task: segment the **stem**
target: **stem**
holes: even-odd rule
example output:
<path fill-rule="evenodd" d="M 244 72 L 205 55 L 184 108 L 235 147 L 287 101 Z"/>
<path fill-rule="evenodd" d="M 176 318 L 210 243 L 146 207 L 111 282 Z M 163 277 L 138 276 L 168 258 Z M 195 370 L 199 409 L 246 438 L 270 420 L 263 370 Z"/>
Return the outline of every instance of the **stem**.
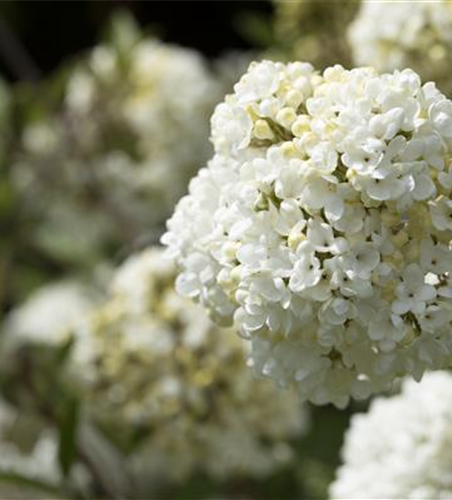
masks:
<path fill-rule="evenodd" d="M 99 489 L 99 493 L 105 498 L 113 500 L 121 500 L 122 497 L 117 494 L 113 489 L 111 489 L 109 484 L 99 472 L 90 456 L 79 446 L 77 451 L 77 455 L 79 459 L 87 468 L 90 472 L 96 484 Z"/>
<path fill-rule="evenodd" d="M 21 80 L 27 80 L 33 82 L 38 81 L 41 77 L 41 72 L 37 65 L 25 47 L 15 34 L 9 25 L 0 16 L 0 53 L 7 64 L 10 68 L 14 76 Z"/>

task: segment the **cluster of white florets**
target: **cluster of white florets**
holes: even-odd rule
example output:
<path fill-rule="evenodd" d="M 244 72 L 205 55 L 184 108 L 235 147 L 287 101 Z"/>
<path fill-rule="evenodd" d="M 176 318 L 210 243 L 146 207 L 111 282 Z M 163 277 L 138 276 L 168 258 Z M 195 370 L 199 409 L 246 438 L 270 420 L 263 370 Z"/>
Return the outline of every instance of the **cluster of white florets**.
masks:
<path fill-rule="evenodd" d="M 93 417 L 106 425 L 142 432 L 141 446 L 129 458 L 130 467 L 141 471 L 139 478 L 152 476 L 162 480 L 183 478 L 192 471 L 202 471 L 217 477 L 224 477 L 236 473 L 264 475 L 289 460 L 291 455 L 288 439 L 298 435 L 305 427 L 305 414 L 292 394 L 277 389 L 267 382 L 254 379 L 246 366 L 243 342 L 230 332 L 220 330 L 208 320 L 201 309 L 177 294 L 174 289 L 175 268 L 173 263 L 164 258 L 161 250 L 151 249 L 129 259 L 118 271 L 112 285 L 110 300 L 93 316 L 88 328 L 92 346 L 92 358 L 77 367 Z M 77 334 L 75 338 L 85 339 L 86 335 Z"/>
<path fill-rule="evenodd" d="M 380 71 L 390 71 L 397 69 L 409 67 L 419 72 L 424 80 L 433 79 L 443 91 L 451 89 L 449 79 L 452 45 L 452 4 L 447 0 L 432 1 L 381 2 L 363 1 L 357 16 L 347 31 L 354 60 L 357 65 L 369 65 Z"/>
<path fill-rule="evenodd" d="M 125 135 L 130 135 L 130 145 L 112 144 L 93 166 L 102 182 L 117 190 L 116 196 L 119 202 L 125 195 L 125 188 L 134 195 L 122 201 L 130 205 L 129 210 L 144 199 L 151 208 L 147 211 L 146 220 L 151 216 L 158 222 L 185 190 L 188 181 L 209 152 L 206 142 L 208 134 L 208 117 L 218 99 L 219 89 L 204 60 L 194 51 L 163 43 L 155 39 L 145 39 L 135 45 L 125 57 L 112 47 L 103 45 L 96 48 L 85 66 L 76 72 L 69 82 L 67 100 L 69 118 L 74 120 L 73 126 L 83 147 L 96 148 L 103 144 L 102 134 L 108 133 L 108 128 L 122 130 Z M 103 113 L 96 121 L 96 114 Z"/>
<path fill-rule="evenodd" d="M 130 242 L 147 235 L 164 223 L 178 200 L 185 192 L 190 179 L 211 154 L 208 140 L 210 115 L 221 96 L 221 86 L 204 58 L 194 51 L 163 43 L 151 37 L 137 40 L 125 51 L 106 43 L 97 47 L 73 69 L 69 76 L 65 99 L 56 112 L 29 123 L 23 133 L 22 148 L 12 171 L 14 181 L 20 192 L 27 196 L 23 203 L 35 214 L 42 214 L 43 222 L 34 229 L 40 246 L 55 252 L 65 251 L 72 260 L 81 252 L 85 259 L 112 241 L 116 243 Z M 68 235 L 65 239 L 60 235 L 68 233 L 68 224 L 86 236 L 82 239 Z"/>
<path fill-rule="evenodd" d="M 7 343 L 16 345 L 29 343 L 34 344 L 43 344 L 51 346 L 56 346 L 67 341 L 75 324 L 87 317 L 96 303 L 95 294 L 85 286 L 75 281 L 67 280 L 52 283 L 41 287 L 28 298 L 25 302 L 10 313 L 5 323 L 4 330 Z"/>
<path fill-rule="evenodd" d="M 395 377 L 409 373 L 418 380 L 426 369 L 438 369 L 449 359 L 452 347 L 452 294 L 450 241 L 452 237 L 452 104 L 430 82 L 422 87 L 418 75 L 410 70 L 381 75 L 366 67 L 348 71 L 337 65 L 320 74 L 316 73 L 311 65 L 302 63 L 281 64 L 265 61 L 253 64 L 212 116 L 212 138 L 216 153 L 207 168 L 202 169 L 190 186 L 190 194 L 181 200 L 162 240 L 182 267 L 176 285 L 179 292 L 202 303 L 218 321 L 235 322 L 241 334 L 252 341 L 251 361 L 256 371 L 275 380 L 281 386 L 296 384 L 302 397 L 319 404 L 330 402 L 345 407 L 350 397 L 362 398 L 388 387 Z"/>
<path fill-rule="evenodd" d="M 360 499 L 364 498 L 447 499 L 452 498 L 452 377 L 449 373 L 438 372 L 426 375 L 421 385 L 405 380 L 401 394 L 387 399 L 379 398 L 373 402 L 367 414 L 358 414 L 353 417 L 350 429 L 346 435 L 342 456 L 344 464 L 339 468 L 335 482 L 330 486 L 330 498 Z"/>
<path fill-rule="evenodd" d="M 48 284 L 36 290 L 24 303 L 13 309 L 6 319 L 2 329 L 1 361 L 5 364 L 14 363 L 16 356 L 22 348 L 28 349 L 36 347 L 59 348 L 74 340 L 74 334 L 85 337 L 78 337 L 72 349 L 72 359 L 78 364 L 82 363 L 87 359 L 92 359 L 92 344 L 91 339 L 82 325 L 89 321 L 90 316 L 99 305 L 102 296 L 94 286 L 90 287 L 81 282 L 68 279 Z M 68 370 L 67 375 L 78 379 L 77 375 Z"/>

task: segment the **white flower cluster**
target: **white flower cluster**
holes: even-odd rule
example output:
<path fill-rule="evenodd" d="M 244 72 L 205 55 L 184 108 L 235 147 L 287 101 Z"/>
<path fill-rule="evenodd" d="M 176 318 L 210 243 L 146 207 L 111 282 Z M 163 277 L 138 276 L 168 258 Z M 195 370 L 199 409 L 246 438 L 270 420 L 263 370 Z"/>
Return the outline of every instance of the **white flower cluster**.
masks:
<path fill-rule="evenodd" d="M 77 281 L 68 279 L 54 282 L 40 288 L 35 292 L 21 305 L 12 310 L 6 319 L 2 328 L 1 362 L 7 364 L 14 363 L 18 349 L 36 346 L 45 346 L 51 348 L 58 348 L 73 339 L 74 331 L 79 337 L 72 348 L 73 362 L 82 363 L 87 359 L 92 359 L 92 348 L 91 339 L 83 325 L 88 322 L 93 311 L 98 307 L 102 297 L 93 287 L 89 287 Z M 77 375 L 68 371 L 69 376 L 77 379 Z"/>
<path fill-rule="evenodd" d="M 185 193 L 190 179 L 211 154 L 208 140 L 210 115 L 221 96 L 222 85 L 203 57 L 195 51 L 163 43 L 154 38 L 140 38 L 122 50 L 112 43 L 99 45 L 75 66 L 69 74 L 64 102 L 57 103 L 55 112 L 26 124 L 22 139 L 22 145 L 12 169 L 13 182 L 23 196 L 23 204 L 35 219 L 37 214 L 43 220 L 32 229 L 40 247 L 67 260 L 92 260 L 107 247 L 133 243 L 139 238 L 153 236 L 170 214 L 179 198 Z M 83 233 L 84 238 L 74 237 L 75 233 Z"/>
<path fill-rule="evenodd" d="M 449 71 L 452 60 L 451 56 L 452 46 L 452 5 L 449 0 L 429 1 L 416 1 L 378 2 L 364 0 L 355 19 L 348 28 L 348 36 L 354 60 L 357 65 L 369 65 L 380 71 L 390 71 L 397 69 L 409 67 L 420 73 L 424 81 L 431 79 L 436 82 L 443 91 L 451 90 Z"/>
<path fill-rule="evenodd" d="M 74 73 L 69 82 L 66 99 L 69 117 L 73 120 L 73 126 L 82 147 L 91 151 L 101 147 L 102 154 L 91 159 L 95 173 L 101 183 L 113 189 L 115 200 L 143 217 L 148 224 L 150 216 L 154 221 L 161 221 L 186 189 L 188 181 L 209 154 L 206 139 L 208 135 L 208 118 L 219 98 L 220 89 L 202 56 L 191 50 L 163 43 L 155 39 L 143 39 L 132 47 L 126 57 L 112 47 L 105 44 L 94 49 L 86 65 Z M 117 131 L 119 142 L 108 145 L 108 129 L 113 137 Z M 121 144 L 125 137 L 129 137 L 129 144 Z M 143 202 L 147 209 L 142 211 Z"/>
<path fill-rule="evenodd" d="M 330 487 L 330 498 L 366 499 L 452 499 L 452 376 L 445 372 L 438 372 L 426 375 L 421 385 L 409 380 L 404 382 L 401 394 L 387 399 L 378 398 L 372 403 L 368 413 L 355 415 L 345 439 L 345 443 L 342 453 L 344 464 L 339 468 L 336 479 Z"/>
<path fill-rule="evenodd" d="M 76 367 L 76 371 L 84 378 L 81 382 L 93 417 L 112 427 L 141 432 L 140 447 L 129 456 L 128 463 L 140 480 L 152 477 L 162 480 L 179 479 L 194 471 L 202 471 L 215 477 L 226 477 L 233 473 L 265 474 L 292 458 L 288 439 L 298 435 L 305 428 L 305 412 L 289 393 L 279 391 L 266 381 L 255 380 L 246 366 L 243 342 L 229 332 L 222 332 L 206 318 L 202 310 L 177 294 L 174 289 L 175 270 L 173 263 L 162 256 L 162 249 L 151 249 L 129 259 L 118 271 L 112 285 L 110 300 L 94 314 L 88 330 L 92 340 L 92 360 Z M 87 335 L 75 335 L 83 342 Z"/>
<path fill-rule="evenodd" d="M 76 324 L 87 318 L 90 312 L 95 306 L 98 299 L 94 293 L 82 284 L 75 281 L 66 280 L 49 284 L 40 288 L 34 293 L 26 301 L 11 312 L 5 322 L 4 328 L 6 345 L 17 345 L 29 343 L 55 346 L 69 340 L 70 333 Z"/>
<path fill-rule="evenodd" d="M 381 75 L 368 68 L 346 70 L 337 65 L 318 75 L 309 64 L 297 62 L 286 64 L 263 61 L 252 65 L 212 116 L 212 138 L 217 154 L 191 183 L 189 194 L 181 200 L 162 240 L 182 269 L 175 285 L 180 293 L 202 303 L 218 321 L 235 322 L 242 336 L 252 340 L 251 360 L 256 371 L 275 380 L 281 386 L 296 384 L 302 397 L 320 405 L 329 401 L 342 408 L 351 397 L 364 398 L 389 386 L 395 377 L 409 373 L 418 380 L 426 369 L 439 369 L 451 356 L 452 287 L 450 242 L 452 237 L 452 104 L 430 82 L 422 87 L 418 75 L 410 70 Z"/>

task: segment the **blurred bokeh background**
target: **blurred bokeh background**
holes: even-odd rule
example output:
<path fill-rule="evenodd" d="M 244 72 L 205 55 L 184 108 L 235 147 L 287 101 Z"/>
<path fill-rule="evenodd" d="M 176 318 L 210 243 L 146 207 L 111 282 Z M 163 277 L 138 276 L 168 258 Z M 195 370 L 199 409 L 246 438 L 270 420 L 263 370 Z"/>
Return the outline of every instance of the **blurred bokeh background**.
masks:
<path fill-rule="evenodd" d="M 251 378 L 246 369 L 246 349 L 233 333 L 214 327 L 200 310 L 177 297 L 173 289 L 175 271 L 163 261 L 158 245 L 167 220 L 191 179 L 210 157 L 209 116 L 254 59 L 309 60 L 320 70 L 336 62 L 351 67 L 354 63 L 347 31 L 361 6 L 358 0 L 272 2 L 262 1 L 102 1 L 45 2 L 41 1 L 0 1 L 0 318 L 3 324 L 0 358 L 0 498 L 227 498 L 258 499 L 325 498 L 340 460 L 340 449 L 351 414 L 366 409 L 367 403 L 353 403 L 347 410 L 299 404 L 296 396 Z M 441 79 L 452 52 L 450 37 L 434 37 L 430 28 L 420 51 L 432 58 L 420 64 L 420 73 L 435 69 L 440 88 L 447 92 L 448 78 Z M 411 34 L 420 27 L 408 27 Z"/>
<path fill-rule="evenodd" d="M 64 4 L 48 1 L 1 2 L 3 57 L 1 63 L 2 72 L 8 79 L 17 80 L 35 76 L 37 72 L 42 76 L 54 70 L 64 61 L 97 43 L 112 14 L 120 10 L 126 10 L 131 13 L 140 25 L 159 35 L 163 40 L 196 49 L 210 57 L 220 56 L 224 51 L 233 49 L 244 50 L 254 47 L 253 39 L 246 34 L 243 24 L 248 19 L 257 15 L 260 20 L 271 13 L 272 5 L 268 2 L 183 2 L 108 0 L 100 2 L 80 1 L 71 1 Z M 12 34 L 32 58 L 30 68 L 24 68 L 22 73 L 6 60 L 7 42 Z"/>

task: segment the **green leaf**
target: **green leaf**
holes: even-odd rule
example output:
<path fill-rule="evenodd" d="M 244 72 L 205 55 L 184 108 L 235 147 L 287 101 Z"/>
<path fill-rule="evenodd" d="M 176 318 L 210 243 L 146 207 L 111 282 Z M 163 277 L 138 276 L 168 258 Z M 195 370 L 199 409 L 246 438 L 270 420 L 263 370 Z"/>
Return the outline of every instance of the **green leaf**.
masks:
<path fill-rule="evenodd" d="M 238 33 L 247 41 L 259 47 L 263 47 L 264 48 L 274 46 L 274 34 L 269 17 L 263 14 L 255 12 L 242 12 L 235 20 L 235 26 Z"/>
<path fill-rule="evenodd" d="M 0 483 L 8 483 L 12 485 L 30 490 L 37 490 L 49 493 L 58 496 L 60 492 L 56 486 L 46 482 L 34 479 L 29 478 L 16 473 L 10 472 L 6 472 L 0 471 Z"/>
<path fill-rule="evenodd" d="M 70 397 L 63 407 L 59 421 L 59 443 L 58 458 L 61 469 L 65 477 L 69 474 L 72 465 L 76 457 L 77 449 L 77 430 L 78 426 L 79 404 L 78 400 L 74 397 Z"/>
<path fill-rule="evenodd" d="M 71 353 L 74 343 L 74 339 L 75 338 L 71 337 L 56 348 L 54 352 L 54 360 L 59 368 L 60 367 L 65 364 L 68 358 Z"/>
<path fill-rule="evenodd" d="M 111 19 L 106 38 L 121 52 L 127 52 L 142 37 L 140 29 L 136 21 L 130 12 L 123 10 L 115 12 Z"/>

